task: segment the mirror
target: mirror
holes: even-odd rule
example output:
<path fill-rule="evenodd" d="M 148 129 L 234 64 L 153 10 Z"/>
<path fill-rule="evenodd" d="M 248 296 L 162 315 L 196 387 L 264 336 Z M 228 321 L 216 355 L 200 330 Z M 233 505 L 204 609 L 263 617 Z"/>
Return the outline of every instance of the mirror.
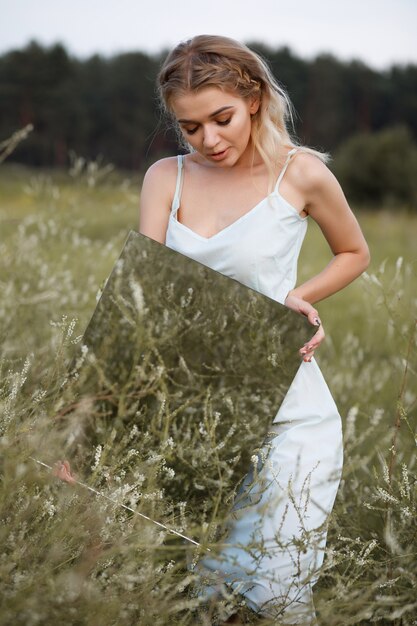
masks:
<path fill-rule="evenodd" d="M 250 471 L 255 477 L 254 456 L 265 441 L 274 418 L 300 364 L 298 348 L 309 336 L 309 325 L 306 319 L 273 300 L 143 235 L 131 231 L 103 291 L 81 343 L 82 347 L 70 369 L 77 374 L 76 402 L 72 396 L 65 399 L 68 407 L 74 406 L 74 417 L 82 406 L 84 418 L 67 452 L 87 477 L 94 467 L 97 488 L 106 486 L 97 467 L 105 465 L 104 475 L 112 470 L 112 453 L 124 459 L 125 484 L 137 490 L 140 475 L 140 491 L 160 493 L 160 501 L 137 500 L 137 510 L 174 529 L 181 529 L 199 543 L 212 543 L 222 536 L 225 522 L 244 478 Z M 106 451 L 105 458 L 93 459 L 91 450 Z M 181 523 L 175 522 L 179 505 L 181 509 Z"/>

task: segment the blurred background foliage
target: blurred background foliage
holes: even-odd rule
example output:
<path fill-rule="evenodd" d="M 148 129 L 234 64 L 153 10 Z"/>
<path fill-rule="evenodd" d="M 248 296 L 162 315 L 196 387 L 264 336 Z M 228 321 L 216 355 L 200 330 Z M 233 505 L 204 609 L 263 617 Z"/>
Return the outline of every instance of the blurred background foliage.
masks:
<path fill-rule="evenodd" d="M 97 55 L 84 60 L 71 57 L 61 44 L 46 48 L 32 40 L 25 48 L 7 52 L 0 57 L 0 140 L 28 124 L 33 124 L 34 130 L 9 159 L 29 166 L 63 168 L 68 167 L 70 151 L 91 160 L 100 157 L 123 170 L 141 172 L 158 158 L 178 153 L 175 135 L 162 118 L 156 95 L 155 80 L 158 69 L 167 51 L 154 56 L 135 51 L 107 58 Z M 401 206 L 417 210 L 417 65 L 396 65 L 384 71 L 373 70 L 360 61 L 343 62 L 329 54 L 322 54 L 311 60 L 300 59 L 287 47 L 273 49 L 255 41 L 248 44 L 267 60 L 279 82 L 287 89 L 296 109 L 295 131 L 301 142 L 321 150 L 330 151 L 333 157 L 330 167 L 339 179 L 347 197 L 370 208 Z"/>

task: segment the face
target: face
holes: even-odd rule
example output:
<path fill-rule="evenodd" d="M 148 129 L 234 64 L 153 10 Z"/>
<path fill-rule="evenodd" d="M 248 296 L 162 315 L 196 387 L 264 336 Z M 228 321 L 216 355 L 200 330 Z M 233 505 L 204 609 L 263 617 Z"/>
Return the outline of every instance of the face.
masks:
<path fill-rule="evenodd" d="M 251 116 L 259 109 L 259 99 L 248 101 L 235 94 L 223 91 L 216 87 L 208 87 L 196 92 L 190 92 L 185 95 L 178 97 L 172 102 L 172 109 L 186 140 L 204 160 L 217 167 L 229 167 L 237 164 L 244 165 L 249 165 L 252 154 L 252 144 L 250 138 L 252 120 Z"/>

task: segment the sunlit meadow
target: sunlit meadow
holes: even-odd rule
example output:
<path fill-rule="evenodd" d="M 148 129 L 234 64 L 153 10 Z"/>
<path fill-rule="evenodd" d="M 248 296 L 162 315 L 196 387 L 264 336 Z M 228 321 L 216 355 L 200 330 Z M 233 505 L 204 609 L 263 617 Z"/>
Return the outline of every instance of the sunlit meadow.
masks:
<path fill-rule="evenodd" d="M 169 537 L 166 531 L 81 486 L 71 486 L 56 479 L 49 470 L 36 463 L 32 458 L 63 457 L 62 441 L 77 441 L 78 453 L 89 459 L 91 473 L 76 477 L 89 486 L 100 484 L 103 493 L 117 503 L 169 519 L 176 529 L 187 534 L 184 518 L 186 501 L 166 512 L 156 476 L 170 465 L 165 460 L 175 453 L 168 439 L 154 454 L 154 481 L 145 481 L 141 454 L 144 448 L 133 419 L 120 439 L 109 433 L 106 443 L 91 449 L 62 409 L 69 363 L 76 353 L 104 283 L 120 253 L 129 229 L 137 230 L 140 178 L 119 172 L 98 162 L 86 162 L 74 154 L 69 172 L 47 173 L 4 164 L 0 168 L 0 329 L 2 349 L 0 367 L 1 491 L 0 624 L 30 625 L 35 624 L 150 625 L 210 623 L 198 611 L 199 600 L 193 594 L 194 575 L 184 567 L 184 559 L 197 560 L 198 549 Z M 417 624 L 416 423 L 417 215 L 384 211 L 356 213 L 371 248 L 372 262 L 365 275 L 318 307 L 328 337 L 316 355 L 344 421 L 344 474 L 330 523 L 327 555 L 320 580 L 315 589 L 315 603 L 320 625 L 327 626 L 369 624 Z M 319 271 L 331 257 L 320 230 L 312 222 L 300 257 L 299 282 Z M 77 407 L 79 422 L 92 408 L 88 403 Z"/>

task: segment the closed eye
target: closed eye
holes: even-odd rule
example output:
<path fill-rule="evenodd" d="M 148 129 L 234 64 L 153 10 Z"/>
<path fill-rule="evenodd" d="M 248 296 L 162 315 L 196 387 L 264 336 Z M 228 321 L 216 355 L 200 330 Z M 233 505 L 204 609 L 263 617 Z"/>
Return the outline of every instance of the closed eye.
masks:
<path fill-rule="evenodd" d="M 225 126 L 229 124 L 231 120 L 231 118 L 227 118 L 229 119 L 222 121 L 218 121 L 217 123 L 222 126 Z"/>
<path fill-rule="evenodd" d="M 217 120 L 217 124 L 218 124 L 221 126 L 225 126 L 229 124 L 232 118 L 231 117 L 226 120 L 221 120 L 223 121 Z M 184 129 L 188 136 L 189 135 L 193 135 L 198 129 L 198 125 L 197 127 L 190 129 Z"/>

